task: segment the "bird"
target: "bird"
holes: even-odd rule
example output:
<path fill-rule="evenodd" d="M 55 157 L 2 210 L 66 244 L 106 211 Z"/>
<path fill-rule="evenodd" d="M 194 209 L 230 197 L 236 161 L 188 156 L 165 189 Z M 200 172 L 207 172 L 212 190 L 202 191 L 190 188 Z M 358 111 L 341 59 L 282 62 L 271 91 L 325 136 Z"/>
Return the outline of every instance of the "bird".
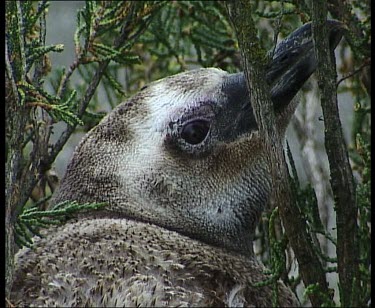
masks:
<path fill-rule="evenodd" d="M 262 211 L 269 201 L 272 191 L 271 171 L 266 159 L 267 154 L 258 130 L 244 73 L 231 73 L 215 68 L 201 68 L 184 72 L 150 83 L 129 99 L 115 108 L 95 127 L 85 135 L 76 149 L 51 203 L 55 205 L 65 201 L 76 201 L 80 203 L 105 202 L 106 206 L 99 210 L 79 214 L 62 225 L 54 226 L 42 231 L 42 237 L 33 237 L 33 248 L 24 247 L 16 254 L 14 280 L 10 299 L 19 306 L 100 307 L 160 307 L 164 306 L 197 307 L 238 307 L 271 306 L 274 292 L 272 285 L 255 286 L 269 278 L 265 267 L 257 260 L 253 250 L 254 233 Z M 292 115 L 298 104 L 297 93 L 317 67 L 312 36 L 311 23 L 307 23 L 293 32 L 277 45 L 267 68 L 264 80 L 268 85 L 275 113 L 277 129 L 284 135 Z M 277 284 L 279 306 L 298 306 L 299 302 L 294 293 L 280 280 Z M 328 21 L 330 47 L 333 51 L 342 37 L 343 23 L 336 21 Z"/>

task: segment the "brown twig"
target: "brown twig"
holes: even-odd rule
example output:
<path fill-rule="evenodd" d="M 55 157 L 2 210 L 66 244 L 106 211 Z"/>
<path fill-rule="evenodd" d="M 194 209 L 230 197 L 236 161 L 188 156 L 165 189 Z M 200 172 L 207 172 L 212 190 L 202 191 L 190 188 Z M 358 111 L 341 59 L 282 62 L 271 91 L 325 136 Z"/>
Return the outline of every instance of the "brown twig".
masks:
<path fill-rule="evenodd" d="M 347 79 L 352 77 L 356 74 L 360 72 L 366 67 L 371 65 L 371 61 L 369 58 L 369 60 L 362 64 L 361 66 L 350 73 L 348 75 L 344 76 L 337 81 L 336 83 L 336 87 L 338 87 L 340 83 Z"/>
<path fill-rule="evenodd" d="M 42 108 L 46 110 L 50 110 L 53 109 L 52 105 L 48 104 L 49 103 L 44 103 L 40 101 L 35 101 L 37 102 L 29 102 L 25 103 L 25 106 L 28 107 L 38 107 Z"/>
<path fill-rule="evenodd" d="M 5 300 L 6 298 L 6 302 L 8 306 L 7 307 L 13 308 L 17 307 L 16 306 L 12 304 L 8 298 L 6 296 Z"/>

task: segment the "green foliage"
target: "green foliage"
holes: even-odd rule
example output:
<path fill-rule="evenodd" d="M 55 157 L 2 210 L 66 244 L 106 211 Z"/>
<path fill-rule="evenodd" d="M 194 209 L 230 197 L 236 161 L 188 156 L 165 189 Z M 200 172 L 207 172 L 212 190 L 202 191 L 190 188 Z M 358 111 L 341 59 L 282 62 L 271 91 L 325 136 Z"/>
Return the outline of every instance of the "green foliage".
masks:
<path fill-rule="evenodd" d="M 327 294 L 321 291 L 320 286 L 317 284 L 314 284 L 307 286 L 304 292 L 304 296 L 306 297 L 312 294 L 318 294 L 323 300 L 323 304 L 320 306 L 323 307 L 336 307 L 335 303 L 333 302 L 331 298 L 333 294 Z"/>
<path fill-rule="evenodd" d="M 370 153 L 371 133 L 369 130 L 370 126 L 371 107 L 367 107 L 367 102 L 363 100 L 358 100 L 354 107 L 354 117 L 353 122 L 352 137 L 356 146 L 357 147 L 351 147 L 349 152 L 352 160 L 356 163 L 353 169 L 359 172 L 361 176 L 369 176 L 368 169 L 364 167 L 366 163 L 370 164 L 370 158 L 368 158 L 368 153 Z M 365 172 L 365 174 L 362 173 Z"/>
<path fill-rule="evenodd" d="M 360 134 L 358 134 L 356 140 L 358 154 L 361 158 L 362 162 L 357 169 L 361 175 L 362 182 L 357 184 L 357 193 L 358 211 L 359 209 L 358 218 L 359 230 L 358 234 L 359 248 L 359 259 L 360 285 L 358 289 L 353 291 L 353 296 L 360 299 L 360 303 L 366 306 L 371 298 L 371 218 L 371 156 L 369 140 L 365 141 Z"/>
<path fill-rule="evenodd" d="M 298 177 L 297 171 L 295 165 L 292 153 L 289 146 L 289 144 L 287 141 L 287 153 L 291 171 L 291 175 L 290 179 L 292 191 L 295 196 L 296 205 L 299 209 L 305 219 L 308 223 L 309 233 L 316 234 L 320 234 L 324 236 L 336 246 L 336 241 L 331 234 L 326 231 L 320 218 L 318 204 L 315 191 L 311 184 L 309 182 L 305 187 L 301 187 L 301 183 Z M 337 262 L 337 260 L 324 255 L 321 251 L 320 246 L 315 246 L 319 256 L 324 260 L 328 262 Z M 317 243 L 317 238 L 315 242 Z"/>
<path fill-rule="evenodd" d="M 46 46 L 45 41 L 47 30 L 46 17 L 50 1 L 6 1 L 6 61 L 7 95 L 11 95 L 18 107 L 11 106 L 9 114 L 16 112 L 22 117 L 21 131 L 7 124 L 6 158 L 13 158 L 14 136 L 20 139 L 18 151 L 21 163 L 10 162 L 7 172 L 15 175 L 7 187 L 14 187 L 14 195 L 6 197 L 13 200 L 12 212 L 15 217 L 16 242 L 20 246 L 31 246 L 31 236 L 39 234 L 40 228 L 61 224 L 72 215 L 79 212 L 100 209 L 104 204 L 88 204 L 80 205 L 75 202 L 62 203 L 51 210 L 41 211 L 38 204 L 49 200 L 44 186 L 38 203 L 30 205 L 30 195 L 72 134 L 80 130 L 87 131 L 97 124 L 108 109 L 112 109 L 147 83 L 185 70 L 200 67 L 217 67 L 232 72 L 241 70 L 240 55 L 235 33 L 228 19 L 225 3 L 218 1 L 87 1 L 77 13 L 77 27 L 73 38 L 75 47 L 75 58 L 71 66 L 61 68 L 53 67 L 49 59 L 51 52 L 60 53 L 64 47 L 61 43 Z M 352 19 L 363 35 L 359 36 L 352 32 L 342 52 L 343 56 L 351 45 L 354 54 L 338 68 L 345 77 L 338 84 L 338 92 L 349 93 L 356 99 L 352 135 L 353 144 L 349 144 L 349 151 L 353 169 L 356 173 L 357 187 L 360 263 L 360 290 L 353 290 L 361 305 L 367 305 L 371 294 L 371 240 L 371 171 L 371 108 L 362 77 L 362 69 L 371 62 L 368 45 L 371 38 L 368 2 L 352 1 L 353 8 L 362 18 L 360 22 Z M 310 20 L 310 9 L 304 1 L 253 1 L 257 13 L 253 16 L 262 45 L 267 50 L 272 50 L 277 40 L 284 37 L 300 25 Z M 276 207 L 258 228 L 263 261 L 270 267 L 270 278 L 256 285 L 260 286 L 270 284 L 274 286 L 274 305 L 277 299 L 276 281 L 280 278 L 296 287 L 300 281 L 300 276 L 289 282 L 285 275 L 288 270 L 285 252 L 287 241 L 283 234 Z M 291 183 L 297 206 L 306 220 L 318 255 L 322 261 L 334 265 L 324 269 L 326 273 L 336 271 L 337 258 L 327 256 L 318 241 L 317 234 L 322 235 L 335 245 L 336 240 L 326 229 L 321 220 L 315 191 L 311 185 L 301 186 L 290 150 L 288 154 L 291 170 Z M 331 294 L 323 294 L 317 285 L 309 285 L 304 294 L 321 294 L 326 306 L 334 305 Z M 58 122 L 66 122 L 67 128 L 54 144 L 49 138 Z M 99 88 L 106 95 L 104 99 L 97 94 Z M 80 83 L 73 83 L 73 76 L 79 79 Z M 7 100 L 8 107 L 12 100 Z"/>
<path fill-rule="evenodd" d="M 51 95 L 40 86 L 43 84 L 42 76 L 48 74 L 49 70 L 48 64 L 45 58 L 48 53 L 53 52 L 59 52 L 63 51 L 64 46 L 60 44 L 45 46 L 42 38 L 44 34 L 37 24 L 38 19 L 42 18 L 41 22 L 45 22 L 42 17 L 48 7 L 47 1 L 40 2 L 36 10 L 31 2 L 25 2 L 15 2 L 7 3 L 7 13 L 10 14 L 9 18 L 7 38 L 7 52 L 9 53 L 7 69 L 8 78 L 10 79 L 16 88 L 19 95 L 19 103 L 21 106 L 25 105 L 32 108 L 39 107 L 47 111 L 52 117 L 56 121 L 62 120 L 71 125 L 83 123 L 74 113 L 74 105 L 73 101 L 75 94 L 74 90 L 70 95 L 69 99 L 63 102 L 58 95 Z M 39 76 L 33 81 L 26 77 L 30 72 L 33 67 L 35 72 L 41 72 Z M 44 63 L 40 65 L 41 58 Z M 10 62 L 10 58 L 14 60 Z M 16 60 L 19 59 L 20 63 Z"/>
<path fill-rule="evenodd" d="M 284 38 L 302 23 L 306 23 L 309 19 L 305 4 L 299 1 L 255 1 L 255 6 L 256 10 L 254 16 L 254 20 L 258 25 L 262 24 L 268 24 L 269 27 L 261 26 L 258 29 L 259 38 L 263 48 L 267 50 L 272 50 L 275 46 L 278 38 L 280 39 Z M 273 31 L 270 31 L 270 27 Z"/>
<path fill-rule="evenodd" d="M 287 141 L 287 154 L 290 167 L 290 172 L 291 174 L 289 179 L 291 186 L 292 193 L 295 197 L 295 205 L 299 208 L 301 215 L 307 222 L 308 232 L 312 236 L 314 250 L 323 262 L 337 263 L 337 258 L 331 258 L 323 253 L 323 252 L 316 235 L 321 234 L 335 245 L 336 241 L 333 237 L 325 228 L 320 218 L 318 204 L 314 188 L 309 184 L 304 187 L 302 187 L 298 176 L 292 153 Z M 330 297 L 323 293 L 318 284 L 314 285 L 311 285 L 306 288 L 304 292 L 305 298 L 309 295 L 316 294 L 322 297 L 327 305 L 327 307 L 334 305 L 334 304 Z M 325 270 L 326 273 L 332 272 L 332 268 L 326 267 Z M 330 291 L 334 291 L 331 288 Z"/>
<path fill-rule="evenodd" d="M 352 168 L 356 175 L 357 180 L 356 187 L 356 195 L 358 207 L 358 222 L 359 230 L 358 234 L 359 250 L 359 284 L 358 289 L 353 289 L 353 296 L 359 299 L 357 302 L 366 307 L 371 297 L 371 277 L 370 273 L 371 265 L 371 106 L 369 98 L 363 87 L 363 75 L 357 74 L 350 79 L 348 89 L 356 98 L 356 102 L 354 106 L 354 114 L 352 132 L 353 145 L 349 147 L 349 154 L 353 164 Z"/>
<path fill-rule="evenodd" d="M 18 175 L 7 182 L 8 191 L 14 193 L 8 198 L 13 200 L 10 213 L 14 218 L 15 239 L 19 245 L 29 245 L 31 234 L 38 234 L 38 229 L 62 221 L 60 215 L 82 210 L 81 206 L 73 203 L 59 211 L 38 211 L 36 205 L 30 208 L 28 200 L 33 191 L 41 191 L 39 198 L 44 201 L 47 192 L 44 177 L 50 166 L 78 124 L 92 126 L 92 121 L 96 121 L 104 115 L 99 112 L 93 112 L 86 109 L 103 75 L 105 78 L 107 87 L 115 89 L 123 97 L 125 93 L 118 82 L 105 67 L 111 62 L 123 65 L 132 65 L 139 62 L 139 57 L 130 51 L 135 42 L 148 26 L 154 15 L 165 2 L 97 2 L 87 1 L 83 9 L 78 12 L 77 17 L 78 24 L 75 37 L 76 60 L 69 68 L 53 69 L 48 55 L 52 52 L 62 52 L 63 44 L 46 45 L 46 16 L 49 2 L 16 1 L 6 3 L 6 24 L 7 28 L 6 45 L 6 73 L 8 89 L 7 117 L 16 111 L 16 116 L 7 121 L 7 172 Z M 70 77 L 81 67 L 90 67 L 82 73 L 85 82 L 76 88 L 70 84 Z M 53 144 L 50 139 L 56 122 L 64 122 L 68 124 L 66 131 L 62 132 L 57 141 Z M 97 209 L 95 205 L 83 205 L 84 209 Z M 46 90 L 45 81 L 50 83 L 52 90 Z M 28 132 L 23 135 L 16 126 Z M 21 193 L 16 189 L 11 188 L 23 187 Z M 111 36 L 116 36 L 115 40 L 111 42 Z"/>
<path fill-rule="evenodd" d="M 40 237 L 43 236 L 39 233 L 39 229 L 49 227 L 52 225 L 60 225 L 74 215 L 81 213 L 103 208 L 107 204 L 103 203 L 91 203 L 79 204 L 75 201 L 68 201 L 57 204 L 52 210 L 39 210 L 39 202 L 46 202 L 50 196 L 41 200 L 36 204 L 30 207 L 24 207 L 22 212 L 19 215 L 15 227 L 15 239 L 16 243 L 20 248 L 23 246 L 32 247 L 32 236 L 36 235 Z"/>
<path fill-rule="evenodd" d="M 371 179 L 370 175 L 371 171 L 371 156 L 369 135 L 370 131 L 368 125 L 361 123 L 361 130 L 365 136 L 366 141 L 358 133 L 356 140 L 356 150 L 351 152 L 351 156 L 355 157 L 353 169 L 357 171 L 360 175 L 361 181 L 356 187 L 358 210 L 358 222 L 359 230 L 358 235 L 360 254 L 359 266 L 360 272 L 360 288 L 356 289 L 353 281 L 353 294 L 356 298 L 356 302 L 366 307 L 371 297 L 371 278 L 370 274 L 371 262 Z M 314 189 L 309 185 L 303 188 L 300 185 L 297 174 L 292 155 L 288 145 L 287 151 L 293 177 L 291 179 L 293 193 L 296 197 L 296 204 L 308 223 L 310 235 L 320 234 L 330 241 L 336 246 L 336 240 L 324 227 L 319 216 L 319 211 Z M 322 293 L 318 285 L 310 285 L 305 290 L 304 295 L 318 294 L 324 301 L 323 307 L 332 307 L 336 305 L 331 299 L 333 294 L 329 295 Z M 331 258 L 324 254 L 316 237 L 315 236 L 314 247 L 316 252 L 323 262 L 337 264 L 337 258 Z M 337 266 L 325 267 L 325 273 L 337 272 Z M 352 129 L 358 129 L 358 126 L 354 125 Z M 367 120 L 362 118 L 363 122 Z"/>
<path fill-rule="evenodd" d="M 356 297 L 355 302 L 363 306 L 367 306 L 371 297 L 371 278 L 370 274 L 371 264 L 371 160 L 371 123 L 370 119 L 371 111 L 369 107 L 363 108 L 361 104 L 357 102 L 354 107 L 354 119 L 352 133 L 355 137 L 355 147 L 348 148 L 353 163 L 352 168 L 359 176 L 360 181 L 356 185 L 356 192 L 358 208 L 358 223 L 359 229 L 358 236 L 360 255 L 359 263 L 360 277 L 359 288 L 355 288 L 356 284 L 353 280 L 353 297 Z M 290 149 L 288 144 L 287 152 L 291 168 L 292 175 L 291 180 L 293 193 L 296 197 L 296 204 L 305 218 L 309 223 L 310 234 L 320 234 L 330 241 L 336 246 L 336 240 L 324 227 L 319 216 L 319 211 L 314 189 L 309 184 L 302 188 L 298 179 L 297 172 Z M 314 285 L 310 285 L 306 289 L 304 294 L 307 296 L 311 294 L 318 294 L 323 297 L 325 304 L 321 305 L 328 308 L 336 305 L 327 294 L 322 293 L 318 286 Z M 315 240 L 315 250 L 323 262 L 337 264 L 337 257 L 333 258 L 329 257 L 323 253 L 316 237 Z M 337 272 L 337 266 L 325 267 L 325 273 Z M 366 96 L 363 96 L 363 91 L 357 91 L 359 100 L 361 96 L 363 102 L 367 105 Z"/>
<path fill-rule="evenodd" d="M 166 63 L 161 68 L 168 69 L 168 62 L 174 58 L 178 65 L 172 72 L 176 73 L 187 68 L 189 64 L 196 65 L 198 64 L 203 67 L 218 66 L 216 62 L 219 58 L 224 58 L 232 55 L 235 51 L 235 43 L 234 36 L 225 13 L 223 4 L 211 1 L 198 1 L 194 2 L 180 1 L 167 6 L 164 10 L 160 11 L 144 36 L 140 39 L 140 43 L 154 48 L 149 48 L 151 56 Z"/>
<path fill-rule="evenodd" d="M 232 71 L 238 70 L 239 66 L 238 50 L 236 44 L 235 36 L 226 16 L 224 3 L 215 1 L 174 1 L 169 3 L 156 13 L 152 22 L 133 47 L 133 52 L 138 55 L 142 62 L 142 66 L 137 65 L 127 68 L 128 74 L 128 90 L 132 93 L 147 83 L 151 81 L 175 74 L 188 69 L 199 67 L 217 67 Z"/>
<path fill-rule="evenodd" d="M 85 82 L 80 86 L 78 86 L 77 92 L 84 97 L 88 84 L 92 83 L 98 71 L 97 65 L 107 63 L 108 67 L 102 74 L 101 85 L 107 95 L 107 100 L 112 109 L 128 94 L 123 89 L 122 83 L 119 79 L 119 71 L 126 69 L 131 70 L 134 65 L 142 63 L 139 56 L 133 49 L 139 40 L 141 35 L 146 31 L 150 23 L 155 17 L 160 8 L 164 6 L 165 1 L 114 2 L 99 2 L 87 1 L 84 7 L 77 12 L 77 28 L 74 35 L 74 39 L 76 55 L 76 60 L 67 72 L 62 76 L 57 90 L 60 95 L 64 95 L 65 89 L 71 86 L 69 83 L 71 75 L 77 70 L 79 77 Z M 91 102 L 89 105 L 86 101 L 83 105 L 88 106 L 81 112 L 84 120 L 88 119 L 85 128 L 91 128 L 96 122 L 92 123 L 92 117 L 83 116 L 87 112 L 92 115 L 95 114 L 100 118 L 101 116 L 97 109 L 102 105 L 98 98 L 97 94 L 92 93 Z"/>
<path fill-rule="evenodd" d="M 271 276 L 267 280 L 259 282 L 254 284 L 255 287 L 260 287 L 268 285 L 272 285 L 273 289 L 273 307 L 278 307 L 278 281 L 285 272 L 286 270 L 286 257 L 285 250 L 287 246 L 287 240 L 284 233 L 281 240 L 278 240 L 276 233 L 276 218 L 278 218 L 278 207 L 275 207 L 269 217 L 268 227 L 268 231 L 270 250 L 269 269 L 265 272 Z"/>

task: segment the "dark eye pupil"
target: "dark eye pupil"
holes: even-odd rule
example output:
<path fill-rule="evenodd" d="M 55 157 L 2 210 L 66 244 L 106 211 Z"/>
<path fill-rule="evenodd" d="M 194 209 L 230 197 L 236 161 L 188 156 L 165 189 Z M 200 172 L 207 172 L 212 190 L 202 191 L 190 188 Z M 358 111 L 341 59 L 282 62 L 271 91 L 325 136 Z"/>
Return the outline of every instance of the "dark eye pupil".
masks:
<path fill-rule="evenodd" d="M 187 142 L 194 145 L 200 143 L 204 140 L 208 133 L 210 126 L 209 127 L 209 122 L 204 120 L 196 120 L 198 121 L 193 121 L 186 124 L 182 129 L 181 133 L 181 137 Z"/>

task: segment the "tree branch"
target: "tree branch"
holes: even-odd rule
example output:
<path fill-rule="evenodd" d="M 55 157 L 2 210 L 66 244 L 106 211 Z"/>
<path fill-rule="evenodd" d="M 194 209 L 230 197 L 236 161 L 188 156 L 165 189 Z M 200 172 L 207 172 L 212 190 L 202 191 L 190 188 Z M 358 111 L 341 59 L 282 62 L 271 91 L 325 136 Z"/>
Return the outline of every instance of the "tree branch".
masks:
<path fill-rule="evenodd" d="M 346 307 L 358 305 L 356 296 L 353 296 L 353 290 L 358 290 L 358 278 L 359 250 L 357 236 L 358 231 L 357 220 L 357 216 L 358 210 L 356 202 L 356 195 L 352 172 L 349 162 L 348 153 L 344 141 L 338 109 L 336 89 L 336 80 L 337 76 L 335 65 L 334 53 L 330 51 L 326 27 L 327 5 L 326 0 L 312 1 L 312 16 L 313 22 L 312 26 L 314 41 L 319 43 L 315 43 L 315 50 L 317 57 L 318 66 L 317 70 L 318 84 L 321 94 L 321 101 L 324 119 L 325 131 L 325 145 L 329 162 L 331 178 L 330 182 L 332 187 L 335 203 L 337 230 L 337 249 L 338 271 L 341 289 L 340 296 L 342 306 Z"/>
<path fill-rule="evenodd" d="M 275 129 L 276 123 L 272 105 L 266 83 L 264 82 L 266 53 L 261 49 L 252 18 L 252 8 L 249 1 L 242 0 L 231 2 L 228 6 L 228 11 L 236 32 L 241 50 L 245 74 L 247 81 L 253 109 L 259 128 L 259 132 L 263 139 L 264 144 L 268 148 L 269 158 L 272 174 L 273 197 L 279 208 L 280 214 L 285 230 L 287 236 L 298 261 L 300 274 L 306 286 L 318 283 L 321 291 L 328 295 L 328 287 L 322 265 L 313 248 L 311 237 L 307 232 L 306 224 L 294 202 L 289 183 L 289 176 L 283 150 L 282 141 L 281 137 Z M 323 302 L 322 298 L 315 293 L 309 295 L 313 306 L 320 306 Z"/>

